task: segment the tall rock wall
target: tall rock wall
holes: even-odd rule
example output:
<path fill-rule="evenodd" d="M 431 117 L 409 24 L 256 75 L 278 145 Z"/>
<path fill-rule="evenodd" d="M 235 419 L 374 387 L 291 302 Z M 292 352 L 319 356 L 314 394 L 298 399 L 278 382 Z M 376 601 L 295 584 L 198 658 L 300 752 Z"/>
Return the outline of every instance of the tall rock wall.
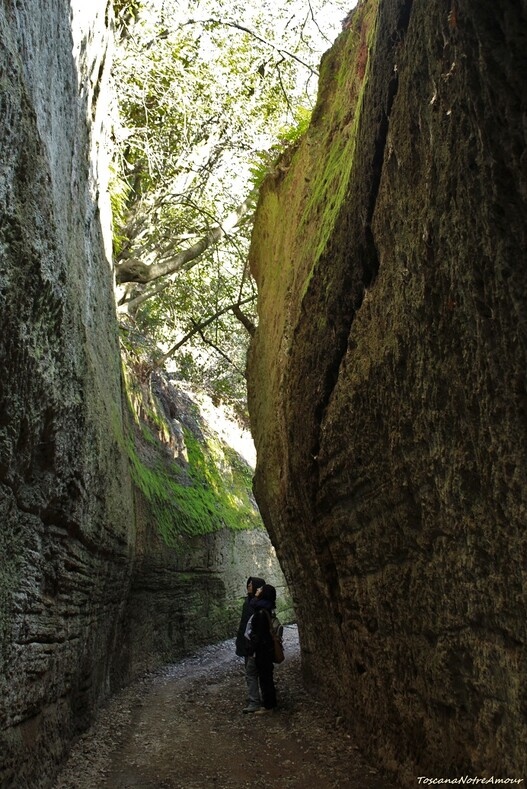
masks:
<path fill-rule="evenodd" d="M 127 459 L 123 453 L 120 373 L 111 273 L 103 227 L 110 228 L 104 205 L 105 183 L 96 144 L 104 145 L 101 130 L 106 108 L 104 91 L 108 36 L 105 0 L 84 3 L 65 0 L 23 0 L 0 7 L 0 324 L 0 556 L 0 774 L 3 786 L 44 786 L 73 733 L 88 724 L 94 708 L 110 689 L 111 658 L 120 639 L 120 621 L 129 574 L 134 522 Z"/>
<path fill-rule="evenodd" d="M 333 697 L 370 754 L 413 786 L 416 775 L 455 776 L 463 773 L 520 777 L 527 773 L 526 549 L 527 462 L 527 323 L 526 224 L 527 208 L 526 129 L 527 3 L 476 0 L 363 0 L 322 64 L 319 97 L 311 127 L 297 148 L 284 155 L 263 185 L 252 242 L 251 266 L 258 283 L 260 321 L 249 364 L 250 409 L 258 455 L 255 489 L 258 501 L 293 591 L 302 642 L 306 677 Z"/>

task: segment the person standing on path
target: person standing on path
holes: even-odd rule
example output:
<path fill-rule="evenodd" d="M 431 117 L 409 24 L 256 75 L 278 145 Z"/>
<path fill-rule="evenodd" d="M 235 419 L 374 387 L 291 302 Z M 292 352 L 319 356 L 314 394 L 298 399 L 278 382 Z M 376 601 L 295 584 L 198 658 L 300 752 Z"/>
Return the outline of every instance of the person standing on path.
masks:
<path fill-rule="evenodd" d="M 250 654 L 251 652 L 250 645 L 245 637 L 245 633 L 248 621 L 255 610 L 251 606 L 251 602 L 254 598 L 256 590 L 265 586 L 265 580 L 260 578 L 251 576 L 247 580 L 247 595 L 243 604 L 240 622 L 236 638 L 236 655 L 240 657 L 244 657 L 245 663 L 245 676 L 248 692 L 247 704 L 243 710 L 244 713 L 251 713 L 261 709 L 262 705 L 260 694 L 257 668 L 254 653 Z"/>
<path fill-rule="evenodd" d="M 255 660 L 263 702 L 263 707 L 255 711 L 256 715 L 270 712 L 277 706 L 276 689 L 274 683 L 274 647 L 271 629 L 271 622 L 276 603 L 276 590 L 274 586 L 266 584 L 257 589 L 254 597 L 250 602 L 250 606 L 253 611 L 251 622 L 249 639 L 250 643 L 249 651 L 254 653 Z"/>

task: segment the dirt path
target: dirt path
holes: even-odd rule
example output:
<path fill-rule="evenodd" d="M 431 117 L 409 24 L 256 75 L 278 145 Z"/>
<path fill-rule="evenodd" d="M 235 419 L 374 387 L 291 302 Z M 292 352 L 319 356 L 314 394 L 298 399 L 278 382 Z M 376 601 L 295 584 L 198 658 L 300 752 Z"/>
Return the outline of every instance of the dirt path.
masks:
<path fill-rule="evenodd" d="M 96 723 L 77 743 L 56 784 L 55 789 L 229 789 L 245 787 L 272 789 L 332 789 L 396 789 L 395 785 L 383 779 L 374 768 L 364 762 L 353 742 L 339 727 L 334 715 L 302 690 L 298 638 L 296 627 L 286 627 L 284 639 L 287 659 L 275 672 L 280 708 L 272 714 L 258 716 L 241 713 L 245 700 L 243 661 L 235 657 L 233 640 L 203 649 L 198 654 L 140 680 L 115 697 L 100 714 Z"/>

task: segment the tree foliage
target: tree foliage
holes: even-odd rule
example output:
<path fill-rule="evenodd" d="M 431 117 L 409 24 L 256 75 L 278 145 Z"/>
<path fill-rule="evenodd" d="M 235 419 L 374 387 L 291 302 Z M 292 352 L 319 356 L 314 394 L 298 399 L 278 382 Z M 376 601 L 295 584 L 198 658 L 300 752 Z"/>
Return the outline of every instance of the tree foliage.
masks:
<path fill-rule="evenodd" d="M 255 319 L 255 289 L 246 267 L 252 215 L 258 187 L 271 158 L 306 127 L 316 87 L 316 71 L 321 52 L 336 31 L 329 26 L 324 40 L 324 13 L 339 3 L 319 0 L 306 3 L 295 0 L 256 0 L 225 4 L 223 0 L 121 0 L 115 5 L 119 35 L 114 74 L 119 103 L 119 119 L 115 127 L 115 169 L 112 189 L 115 229 L 115 260 L 120 304 L 161 349 L 157 357 L 166 361 L 169 350 L 180 373 L 209 387 L 218 396 L 244 400 L 243 375 L 247 342 Z M 340 16 L 345 16 L 349 3 L 341 3 Z"/>

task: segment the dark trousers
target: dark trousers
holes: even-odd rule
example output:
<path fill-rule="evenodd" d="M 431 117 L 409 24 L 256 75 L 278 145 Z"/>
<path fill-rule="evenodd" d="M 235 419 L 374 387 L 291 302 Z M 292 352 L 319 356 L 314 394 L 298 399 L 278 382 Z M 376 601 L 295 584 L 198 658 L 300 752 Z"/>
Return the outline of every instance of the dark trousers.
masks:
<path fill-rule="evenodd" d="M 255 656 L 258 675 L 263 703 L 265 708 L 270 709 L 277 707 L 276 691 L 273 676 L 274 672 L 274 665 L 268 651 L 263 651 L 257 650 Z"/>

